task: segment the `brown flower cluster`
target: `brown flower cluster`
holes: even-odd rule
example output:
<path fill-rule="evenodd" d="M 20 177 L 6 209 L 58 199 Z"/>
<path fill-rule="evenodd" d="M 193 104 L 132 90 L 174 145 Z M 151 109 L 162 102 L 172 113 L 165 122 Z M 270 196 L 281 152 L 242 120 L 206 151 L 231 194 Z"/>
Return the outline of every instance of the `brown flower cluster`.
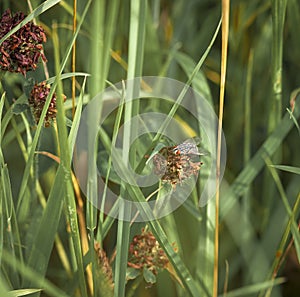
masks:
<path fill-rule="evenodd" d="M 111 287 L 113 287 L 113 276 L 112 269 L 106 254 L 104 250 L 101 247 L 99 242 L 95 242 L 94 244 L 94 248 L 96 253 L 98 265 L 100 268 L 102 273 L 105 277 Z"/>
<path fill-rule="evenodd" d="M 40 57 L 44 62 L 48 61 L 43 53 L 43 44 L 46 40 L 46 36 L 43 28 L 34 24 L 33 22 L 28 22 L 3 42 L 0 46 L 0 69 L 6 71 L 20 73 L 26 76 L 27 71 L 36 70 Z M 39 120 L 48 95 L 50 91 L 50 87 L 44 82 L 34 85 L 29 97 L 28 101 L 34 116 L 37 123 Z M 27 17 L 21 12 L 17 12 L 14 16 L 8 8 L 3 14 L 0 20 L 0 39 L 8 33 Z M 54 94 L 51 100 L 44 122 L 45 127 L 49 127 L 51 123 L 56 117 L 56 95 Z"/>
<path fill-rule="evenodd" d="M 154 173 L 159 176 L 163 182 L 169 182 L 175 188 L 178 183 L 181 183 L 185 180 L 197 174 L 201 167 L 203 163 L 196 159 L 201 153 L 198 152 L 197 145 L 189 140 L 187 140 L 177 146 L 167 146 L 161 149 L 158 154 L 154 155 L 153 157 Z"/>
<path fill-rule="evenodd" d="M 42 43 L 46 41 L 46 36 L 42 27 L 35 25 L 31 22 L 30 21 L 7 39 L 0 45 L 0 69 L 11 72 L 17 72 L 21 73 L 25 76 L 27 71 L 36 69 L 38 61 L 40 57 L 45 61 L 47 60 L 42 51 Z M 13 16 L 8 8 L 3 14 L 0 20 L 0 39 L 4 36 L 24 19 L 25 15 L 20 11 Z"/>
<path fill-rule="evenodd" d="M 169 261 L 165 253 L 159 244 L 152 232 L 142 229 L 142 233 L 135 236 L 130 244 L 129 251 L 128 266 L 140 270 L 147 269 L 151 271 L 155 275 L 157 275 L 159 271 L 167 268 Z"/>
<path fill-rule="evenodd" d="M 45 83 L 47 82 L 41 82 L 43 83 L 35 84 L 30 94 L 30 96 L 28 100 L 30 106 L 31 106 L 36 122 L 40 121 L 41 114 L 46 101 L 48 95 L 50 91 L 50 86 Z M 56 108 L 56 94 L 54 93 L 51 100 L 45 117 L 44 122 L 45 127 L 49 127 L 52 121 L 55 120 L 57 111 Z M 64 97 L 64 101 L 66 99 L 65 95 Z"/>

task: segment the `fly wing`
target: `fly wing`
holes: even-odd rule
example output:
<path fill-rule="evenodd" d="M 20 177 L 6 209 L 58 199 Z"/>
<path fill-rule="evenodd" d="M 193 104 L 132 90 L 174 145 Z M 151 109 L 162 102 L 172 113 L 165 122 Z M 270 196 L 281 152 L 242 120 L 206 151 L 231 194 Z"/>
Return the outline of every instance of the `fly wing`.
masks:
<path fill-rule="evenodd" d="M 204 151 L 203 153 L 200 149 L 199 151 L 198 145 L 200 144 L 200 138 L 198 137 L 193 137 L 195 138 L 190 138 L 186 140 L 182 143 L 176 146 L 173 150 L 175 154 L 190 155 L 204 155 Z"/>

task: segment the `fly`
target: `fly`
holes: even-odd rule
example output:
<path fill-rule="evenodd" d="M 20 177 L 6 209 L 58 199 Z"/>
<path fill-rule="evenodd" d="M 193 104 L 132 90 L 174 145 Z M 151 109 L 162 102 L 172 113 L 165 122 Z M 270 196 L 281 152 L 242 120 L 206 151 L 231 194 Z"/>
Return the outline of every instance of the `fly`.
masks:
<path fill-rule="evenodd" d="M 152 160 L 154 168 L 154 173 L 160 177 L 163 182 L 170 182 L 173 187 L 175 188 L 177 184 L 192 176 L 197 175 L 203 163 L 199 161 L 199 156 L 206 155 L 206 153 L 198 149 L 200 142 L 198 138 L 192 138 L 184 141 L 184 142 L 174 146 L 166 146 L 161 148 L 156 154 L 152 155 Z"/>

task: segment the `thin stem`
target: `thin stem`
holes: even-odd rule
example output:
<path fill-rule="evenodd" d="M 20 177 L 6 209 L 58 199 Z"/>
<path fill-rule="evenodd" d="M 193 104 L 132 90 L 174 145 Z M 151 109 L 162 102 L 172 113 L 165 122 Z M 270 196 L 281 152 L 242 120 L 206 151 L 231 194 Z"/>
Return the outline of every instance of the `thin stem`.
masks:
<path fill-rule="evenodd" d="M 157 193 L 162 189 L 163 185 L 162 184 L 159 188 L 154 191 L 146 198 L 145 197 L 145 201 L 147 201 L 147 202 Z M 139 214 L 139 211 L 137 211 L 135 215 L 131 221 L 130 224 L 131 225 L 133 224 Z"/>
<path fill-rule="evenodd" d="M 225 84 L 226 76 L 227 56 L 228 46 L 229 24 L 230 0 L 222 0 L 222 45 L 221 68 L 220 93 L 219 102 L 219 117 L 218 130 L 217 153 L 217 175 L 216 173 L 217 182 L 215 210 L 215 234 L 214 257 L 214 277 L 213 296 L 217 297 L 218 293 L 218 269 L 219 247 L 219 203 L 220 197 L 219 186 L 219 182 L 221 162 L 221 148 L 222 130 L 223 114 L 224 104 Z"/>
<path fill-rule="evenodd" d="M 74 119 L 75 111 L 75 103 L 76 79 L 74 75 L 72 78 L 72 116 Z M 77 24 L 76 20 L 77 16 L 77 0 L 73 0 L 73 34 L 76 32 Z M 75 72 L 76 70 L 76 41 L 75 41 L 72 47 L 72 62 L 71 69 L 72 67 L 72 72 Z"/>

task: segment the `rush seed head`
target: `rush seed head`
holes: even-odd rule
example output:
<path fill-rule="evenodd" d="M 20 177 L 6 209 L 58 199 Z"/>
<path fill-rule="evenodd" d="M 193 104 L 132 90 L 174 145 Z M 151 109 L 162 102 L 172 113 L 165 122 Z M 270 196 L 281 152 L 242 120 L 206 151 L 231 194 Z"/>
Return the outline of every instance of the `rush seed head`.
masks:
<path fill-rule="evenodd" d="M 38 84 L 35 84 L 30 94 L 28 101 L 30 106 L 31 106 L 33 114 L 35 118 L 36 122 L 39 122 L 47 97 L 50 91 L 50 86 L 45 83 L 47 82 L 42 82 Z M 44 120 L 44 125 L 45 127 L 49 127 L 52 121 L 54 121 L 56 117 L 56 94 L 54 93 L 53 95 L 49 106 Z M 66 99 L 65 95 L 64 97 L 64 101 Z"/>
<path fill-rule="evenodd" d="M 140 270 L 147 269 L 151 271 L 155 276 L 160 271 L 166 268 L 169 263 L 169 261 L 165 253 L 154 236 L 151 231 L 146 231 L 146 229 L 142 229 L 142 232 L 134 237 L 130 245 L 129 249 L 128 266 Z"/>
<path fill-rule="evenodd" d="M 204 155 L 204 153 L 199 152 L 198 148 L 196 143 L 190 139 L 188 139 L 182 143 L 175 146 L 167 146 L 162 148 L 159 153 L 153 156 L 154 173 L 159 176 L 163 182 L 169 182 L 175 188 L 178 183 L 181 183 L 185 180 L 197 174 L 201 167 L 203 163 L 196 159 L 197 156 Z"/>
<path fill-rule="evenodd" d="M 33 22 L 29 22 L 22 27 L 3 42 L 0 46 L 0 69 L 11 72 L 17 72 L 21 73 L 25 76 L 27 71 L 35 70 L 40 57 L 46 62 L 46 58 L 42 51 L 43 47 L 42 45 L 46 40 L 46 36 L 43 28 L 32 23 Z M 17 12 L 14 16 L 8 8 L 3 14 L 0 20 L 0 38 L 4 37 L 6 34 L 27 17 L 21 12 Z"/>

